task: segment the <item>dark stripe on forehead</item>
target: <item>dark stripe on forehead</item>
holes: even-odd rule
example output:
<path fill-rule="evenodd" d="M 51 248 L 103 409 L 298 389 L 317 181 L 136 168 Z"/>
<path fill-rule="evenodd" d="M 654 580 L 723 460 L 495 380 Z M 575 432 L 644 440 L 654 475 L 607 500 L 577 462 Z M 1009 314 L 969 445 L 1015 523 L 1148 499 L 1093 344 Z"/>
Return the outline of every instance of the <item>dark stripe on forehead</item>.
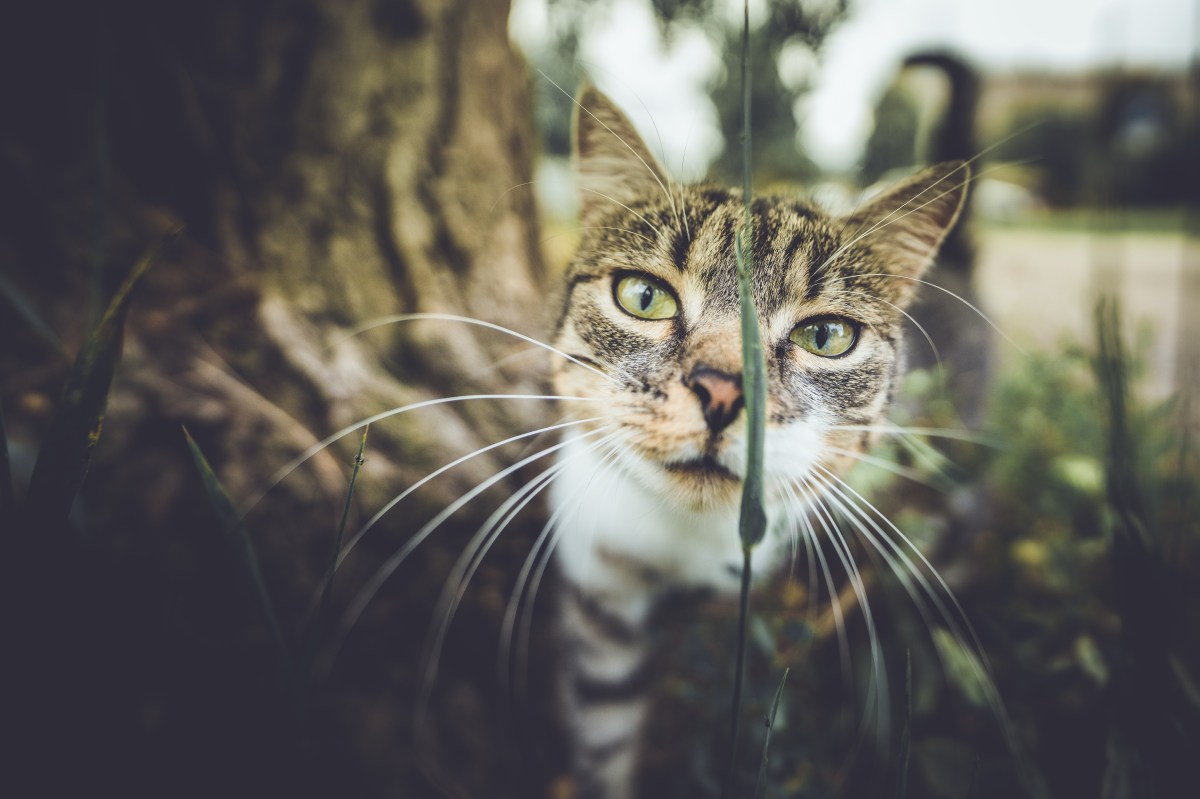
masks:
<path fill-rule="evenodd" d="M 810 238 L 812 232 L 805 230 L 800 230 L 793 234 L 782 251 L 782 256 L 781 261 L 785 268 L 790 268 L 800 247 Z"/>
<path fill-rule="evenodd" d="M 689 252 L 692 244 L 692 239 L 688 231 L 682 228 L 677 231 L 672 244 L 672 260 L 677 269 L 682 272 L 686 269 Z"/>
<path fill-rule="evenodd" d="M 827 289 L 832 269 L 831 257 L 838 251 L 818 245 L 811 250 L 808 280 L 808 284 L 803 298 L 807 301 L 812 301 L 816 299 Z M 844 253 L 834 256 L 841 259 Z"/>

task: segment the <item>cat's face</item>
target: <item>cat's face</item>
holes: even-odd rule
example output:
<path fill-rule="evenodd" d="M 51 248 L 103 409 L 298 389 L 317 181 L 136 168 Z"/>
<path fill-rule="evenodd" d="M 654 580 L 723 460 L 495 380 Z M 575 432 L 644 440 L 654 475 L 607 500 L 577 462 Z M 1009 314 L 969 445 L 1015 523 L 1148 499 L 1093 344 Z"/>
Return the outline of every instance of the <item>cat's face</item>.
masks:
<path fill-rule="evenodd" d="M 584 236 L 569 271 L 555 346 L 609 377 L 565 360 L 555 366 L 554 381 L 559 394 L 603 398 L 604 402 L 579 403 L 579 415 L 601 415 L 620 432 L 622 464 L 654 491 L 691 509 L 720 508 L 738 502 L 745 458 L 738 286 L 734 239 L 745 213 L 740 193 L 714 188 L 672 186 L 626 119 L 601 93 L 585 88 L 576 122 L 576 165 L 582 192 Z M 966 171 L 961 163 L 934 167 L 876 198 L 846 218 L 834 218 L 803 202 L 761 197 L 752 202 L 749 242 L 768 378 L 765 468 L 769 501 L 824 468 L 840 474 L 871 439 L 869 428 L 881 424 L 900 364 L 903 311 L 913 297 L 917 282 L 955 218 L 963 200 Z"/>

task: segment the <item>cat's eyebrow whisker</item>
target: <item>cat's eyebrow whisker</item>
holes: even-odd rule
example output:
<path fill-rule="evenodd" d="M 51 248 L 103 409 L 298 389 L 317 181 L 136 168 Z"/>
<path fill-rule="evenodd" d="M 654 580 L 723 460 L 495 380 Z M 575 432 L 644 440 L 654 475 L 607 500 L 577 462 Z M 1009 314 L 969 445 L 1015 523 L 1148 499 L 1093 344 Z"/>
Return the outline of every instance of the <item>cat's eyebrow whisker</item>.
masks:
<path fill-rule="evenodd" d="M 923 195 L 966 167 L 965 163 L 928 186 L 864 231 L 857 234 L 850 240 L 839 247 L 817 267 L 810 272 L 814 276 L 821 274 L 841 255 L 863 239 L 898 222 L 981 177 L 984 173 L 976 175 L 937 194 L 932 198 L 906 211 L 898 216 L 895 216 Z"/>
<path fill-rule="evenodd" d="M 620 136 L 590 110 L 584 106 L 573 96 L 539 68 L 538 73 L 565 96 L 569 98 L 573 104 L 590 117 L 629 150 L 632 155 L 642 164 L 665 194 L 673 212 L 676 212 L 674 199 L 654 168 L 644 160 L 641 154 L 622 137 Z"/>
<path fill-rule="evenodd" d="M 666 151 L 662 136 L 655 119 L 639 96 L 638 101 L 646 113 L 647 116 L 658 140 L 659 154 L 664 163 L 666 160 Z M 669 174 L 666 179 L 666 184 L 665 188 L 676 222 L 679 223 L 682 217 L 681 213 L 676 207 L 671 188 L 672 184 Z M 682 200 L 682 183 L 680 186 Z"/>
<path fill-rule="evenodd" d="M 391 324 L 425 320 L 448 321 L 479 326 L 509 335 L 544 349 L 593 372 L 612 382 L 619 382 L 615 378 L 592 366 L 546 343 L 498 324 L 462 315 L 434 312 L 416 312 L 384 316 L 363 323 L 353 328 L 348 332 L 347 337 L 352 337 L 373 329 Z"/>
<path fill-rule="evenodd" d="M 943 363 L 939 350 L 931 336 L 926 329 L 915 317 L 899 306 L 887 300 L 880 296 L 876 295 L 876 299 L 892 308 L 901 314 L 906 318 L 917 328 L 929 345 L 934 356 L 938 371 L 940 381 L 945 387 L 945 371 Z"/>
<path fill-rule="evenodd" d="M 685 174 L 686 158 L 692 132 L 694 128 L 696 115 L 699 112 L 695 112 L 691 122 L 688 126 L 681 155 L 679 175 Z M 689 241 L 693 240 L 692 234 L 688 220 L 686 204 L 686 191 L 681 179 L 680 186 L 680 195 L 682 210 L 681 216 L 683 221 L 685 232 Z"/>
<path fill-rule="evenodd" d="M 656 240 L 640 232 L 627 228 L 615 226 L 576 226 L 579 231 L 592 230 L 605 230 L 616 231 L 630 234 L 638 237 L 653 245 L 657 244 Z M 564 234 L 551 234 L 543 239 L 542 244 Z"/>
<path fill-rule="evenodd" d="M 861 278 L 879 277 L 908 280 L 940 291 L 961 302 L 976 314 L 1009 344 L 1025 357 L 1029 357 L 1029 352 L 1014 340 L 983 311 L 966 299 L 954 292 L 930 281 L 910 276 L 887 273 L 867 273 L 833 279 L 840 282 Z"/>
<path fill-rule="evenodd" d="M 522 459 L 484 480 L 445 507 L 407 540 L 404 545 L 381 565 L 367 582 L 344 612 L 341 621 L 316 666 L 316 673 L 328 673 L 340 649 L 342 642 L 361 616 L 366 607 L 390 577 L 421 543 L 452 515 L 497 483 L 537 460 L 558 451 L 568 443 L 561 442 L 541 450 Z M 607 431 L 605 427 L 579 434 L 584 437 Z"/>
<path fill-rule="evenodd" d="M 642 214 L 634 210 L 624 203 L 609 195 L 598 190 L 585 187 L 581 187 L 580 191 L 596 195 L 617 205 L 636 217 L 644 223 L 660 237 L 662 236 L 661 230 L 653 223 Z"/>
<path fill-rule="evenodd" d="M 518 189 L 536 185 L 537 181 L 527 181 L 525 182 L 519 183 L 510 187 L 497 196 L 495 200 L 489 208 L 489 214 L 494 211 L 497 205 L 510 193 Z"/>
<path fill-rule="evenodd" d="M 533 400 L 546 401 L 561 400 L 601 402 L 601 398 L 553 395 L 509 394 L 472 394 L 449 397 L 441 397 L 417 402 L 378 413 L 347 426 L 316 443 L 276 471 L 267 482 L 266 486 L 250 499 L 240 516 L 243 520 L 255 506 L 273 489 L 299 467 L 323 450 L 343 437 L 384 419 L 409 412 L 439 405 L 472 400 Z"/>

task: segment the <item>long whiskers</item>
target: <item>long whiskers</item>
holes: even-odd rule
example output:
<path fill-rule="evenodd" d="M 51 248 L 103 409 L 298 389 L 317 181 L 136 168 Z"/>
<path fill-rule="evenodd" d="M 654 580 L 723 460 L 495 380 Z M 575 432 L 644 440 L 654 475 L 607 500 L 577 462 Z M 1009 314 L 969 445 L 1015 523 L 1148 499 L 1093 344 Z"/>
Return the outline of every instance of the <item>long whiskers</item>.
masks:
<path fill-rule="evenodd" d="M 503 645 L 506 640 L 511 641 L 512 631 L 509 610 L 515 615 L 519 604 L 523 603 L 519 628 L 517 632 L 517 653 L 515 667 L 518 674 L 528 675 L 528 654 L 532 628 L 535 602 L 546 570 L 556 547 L 568 530 L 566 523 L 576 513 L 583 500 L 590 491 L 596 477 L 612 463 L 617 463 L 618 475 L 625 472 L 625 465 L 618 463 L 623 444 L 620 431 L 599 442 L 598 446 L 606 450 L 602 459 L 582 487 L 578 488 L 555 514 L 544 529 L 527 562 L 531 562 L 537 549 L 548 533 L 549 537 L 531 575 L 523 568 L 521 573 L 527 575 L 528 583 L 522 587 L 522 578 L 518 578 L 502 630 L 500 658 L 502 663 L 508 664 L 509 654 Z M 518 699 L 529 695 L 526 683 L 520 683 L 525 689 L 519 693 Z M 506 685 L 509 679 L 506 672 L 501 671 L 499 675 Z M 570 516 L 562 512 L 569 507 Z"/>
<path fill-rule="evenodd" d="M 268 481 L 266 486 L 250 499 L 241 515 L 242 519 L 274 488 L 298 468 L 321 451 L 343 437 L 384 419 L 428 407 L 471 400 L 537 400 L 541 401 L 566 400 L 592 402 L 603 401 L 598 398 L 571 396 L 515 394 L 473 394 L 430 399 L 410 404 L 378 413 L 347 426 L 316 443 L 275 472 Z"/>
<path fill-rule="evenodd" d="M 833 454 L 850 458 L 858 462 L 870 465 L 896 475 L 933 488 L 944 490 L 949 486 L 936 484 L 920 471 L 865 453 L 826 445 L 827 451 Z M 948 478 L 939 470 L 937 474 L 944 479 Z"/>
<path fill-rule="evenodd" d="M 894 424 L 870 425 L 840 424 L 832 426 L 833 430 L 861 432 L 876 432 L 899 436 L 922 436 L 957 440 L 986 446 L 999 447 L 1002 443 L 992 437 L 964 429 L 902 426 Z"/>
<path fill-rule="evenodd" d="M 443 644 L 454 616 L 470 582 L 487 553 L 516 516 L 569 465 L 570 461 L 585 453 L 579 452 L 560 460 L 540 473 L 506 499 L 480 526 L 456 562 L 446 582 L 434 613 L 437 624 L 428 637 L 423 660 L 426 664 L 422 689 L 413 722 L 419 726 L 423 718 L 436 676 Z M 590 450 L 605 441 L 607 437 L 590 445 Z"/>
<path fill-rule="evenodd" d="M 347 335 L 353 337 L 369 330 L 391 324 L 425 320 L 450 321 L 479 326 L 509 335 L 544 349 L 599 375 L 610 382 L 619 383 L 617 379 L 595 367 L 576 358 L 546 343 L 498 324 L 460 315 L 435 312 L 416 312 L 381 317 L 365 322 L 351 329 Z"/>
<path fill-rule="evenodd" d="M 515 435 L 498 442 L 480 448 L 461 456 L 437 469 L 415 482 L 379 509 L 348 541 L 337 557 L 338 566 L 368 531 L 373 527 L 389 512 L 407 497 L 435 478 L 455 467 L 482 454 L 520 440 L 537 437 L 543 434 L 596 421 L 602 421 L 605 417 L 591 417 L 583 419 L 564 422 Z"/>
<path fill-rule="evenodd" d="M 846 511 L 853 511 L 851 518 L 857 517 L 870 526 L 878 536 L 877 540 L 864 526 L 860 528 L 869 542 L 882 541 L 907 568 L 908 572 L 914 577 L 953 635 L 965 646 L 978 655 L 983 665 L 984 673 L 977 676 L 990 682 L 985 650 L 958 599 L 937 570 L 915 544 L 869 501 L 830 470 L 818 464 L 814 467 L 824 476 L 823 482 L 829 496 Z M 932 576 L 939 589 L 935 590 L 926 577 L 925 572 Z M 912 553 L 923 568 L 919 570 L 908 554 Z M 915 592 L 909 592 L 918 605 L 922 604 Z M 890 532 L 886 532 L 875 519 L 882 520 Z M 941 600 L 943 596 L 950 602 L 954 612 Z M 903 548 L 894 538 L 903 543 Z M 869 515 L 864 508 L 871 510 Z"/>
<path fill-rule="evenodd" d="M 406 541 L 402 547 L 382 564 L 359 592 L 344 613 L 336 632 L 324 650 L 318 664 L 317 673 L 327 674 L 331 669 L 343 640 L 361 616 L 366 607 L 390 577 L 421 543 L 452 515 L 497 483 L 537 460 L 560 450 L 569 443 L 564 441 L 545 448 L 526 457 L 486 479 L 448 505 Z M 580 434 L 584 437 L 603 432 L 602 428 Z"/>
<path fill-rule="evenodd" d="M 975 305 L 958 294 L 944 287 L 930 281 L 910 276 L 887 273 L 868 273 L 842 277 L 834 279 L 838 282 L 843 282 L 853 279 L 873 277 L 881 277 L 906 280 L 941 291 L 962 303 L 978 316 L 1009 344 L 1024 356 L 1028 357 L 1029 352 L 1014 340 L 983 311 Z"/>
<path fill-rule="evenodd" d="M 872 707 L 879 715 L 880 723 L 878 729 L 882 736 L 888 729 L 888 686 L 886 676 L 886 666 L 873 613 L 869 602 L 865 583 L 855 561 L 848 542 L 838 527 L 824 498 L 806 481 L 800 481 L 795 487 L 809 495 L 818 519 L 833 547 L 835 554 L 846 573 L 861 609 L 867 630 L 874 678 L 869 686 L 861 730 L 865 732 Z M 836 591 L 831 587 L 831 597 L 837 597 Z M 848 668 L 848 654 L 846 662 Z"/>

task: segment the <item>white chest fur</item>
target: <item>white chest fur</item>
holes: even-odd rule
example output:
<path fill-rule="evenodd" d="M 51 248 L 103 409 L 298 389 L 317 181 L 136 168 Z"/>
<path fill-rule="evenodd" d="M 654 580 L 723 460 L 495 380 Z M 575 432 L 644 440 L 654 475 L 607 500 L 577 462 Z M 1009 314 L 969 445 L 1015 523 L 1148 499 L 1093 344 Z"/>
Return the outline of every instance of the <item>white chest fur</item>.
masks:
<path fill-rule="evenodd" d="M 551 505 L 560 529 L 555 555 L 567 578 L 592 593 L 618 600 L 630 622 L 646 614 L 657 592 L 675 587 L 706 587 L 725 592 L 737 591 L 743 557 L 738 531 L 738 509 L 694 510 L 673 502 L 650 465 L 617 460 L 599 453 L 577 438 L 570 439 L 559 455 L 562 472 L 551 488 Z M 785 548 L 778 545 L 783 536 L 769 534 L 752 554 L 752 573 L 759 576 L 775 569 Z M 647 575 L 654 590 L 647 592 Z"/>

